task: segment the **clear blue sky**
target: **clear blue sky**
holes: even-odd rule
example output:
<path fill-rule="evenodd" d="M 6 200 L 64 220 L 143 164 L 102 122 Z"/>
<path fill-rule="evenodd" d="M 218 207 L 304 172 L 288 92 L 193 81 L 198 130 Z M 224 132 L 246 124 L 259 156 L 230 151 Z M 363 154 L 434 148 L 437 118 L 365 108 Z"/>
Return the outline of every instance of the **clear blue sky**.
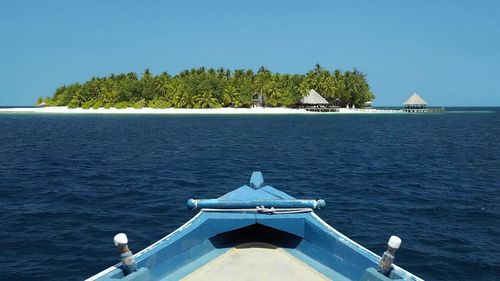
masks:
<path fill-rule="evenodd" d="M 38 96 L 50 96 L 57 87 L 68 83 L 85 81 L 91 77 L 133 71 L 140 73 L 146 68 L 157 74 L 164 71 L 174 74 L 184 69 L 201 66 L 256 69 L 262 65 L 274 72 L 305 73 L 317 63 L 331 70 L 338 68 L 345 70 L 356 67 L 367 74 L 369 82 L 376 96 L 375 105 L 400 105 L 413 91 L 417 91 L 432 105 L 475 105 L 500 106 L 500 1 L 420 1 L 399 0 L 361 1 L 106 1 L 20 1 L 0 0 L 0 106 L 15 105 L 33 105 Z"/>

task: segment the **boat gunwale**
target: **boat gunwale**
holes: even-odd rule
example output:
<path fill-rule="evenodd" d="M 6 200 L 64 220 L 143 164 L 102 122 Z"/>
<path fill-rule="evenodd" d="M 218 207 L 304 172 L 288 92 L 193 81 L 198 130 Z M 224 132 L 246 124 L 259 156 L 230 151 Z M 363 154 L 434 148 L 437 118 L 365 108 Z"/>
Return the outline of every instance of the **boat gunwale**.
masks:
<path fill-rule="evenodd" d="M 341 242 L 345 243 L 346 245 L 355 247 L 355 250 L 358 250 L 368 258 L 377 264 L 380 261 L 381 257 L 375 253 L 361 245 L 345 235 L 340 232 L 320 218 L 315 212 L 311 212 L 311 216 L 328 230 L 333 232 Z M 409 279 L 417 281 L 423 281 L 425 280 L 408 271 L 400 267 L 393 263 L 394 270 L 395 269 L 400 273 L 404 273 L 404 276 L 402 276 L 405 280 Z"/>
<path fill-rule="evenodd" d="M 192 225 L 194 221 L 200 217 L 203 212 L 201 211 L 198 213 L 185 223 L 172 232 L 150 245 L 133 255 L 137 259 L 158 246 L 164 242 L 169 240 L 174 235 L 188 228 Z M 88 278 L 84 281 L 94 281 L 119 268 L 123 263 L 119 262 Z"/>

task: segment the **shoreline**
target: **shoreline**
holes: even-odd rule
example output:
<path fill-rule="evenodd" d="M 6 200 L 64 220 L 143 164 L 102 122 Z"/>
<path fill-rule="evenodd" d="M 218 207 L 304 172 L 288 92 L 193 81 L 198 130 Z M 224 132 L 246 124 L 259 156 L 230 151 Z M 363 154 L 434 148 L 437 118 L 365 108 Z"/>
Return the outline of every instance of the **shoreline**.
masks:
<path fill-rule="evenodd" d="M 165 114 L 169 115 L 186 114 L 192 115 L 195 114 L 214 115 L 219 114 L 232 114 L 239 115 L 258 114 L 256 115 L 265 114 L 275 115 L 286 114 L 370 114 L 384 114 L 405 113 L 401 110 L 369 109 L 360 109 L 340 108 L 338 112 L 315 112 L 307 111 L 304 109 L 297 109 L 278 107 L 235 108 L 214 108 L 200 109 L 168 108 L 164 109 L 150 108 L 143 108 L 139 109 L 129 108 L 121 109 L 111 108 L 107 109 L 103 108 L 95 109 L 92 108 L 88 109 L 77 108 L 71 109 L 64 106 L 58 107 L 28 108 L 0 108 L 0 113 L 32 113 L 55 114 Z"/>

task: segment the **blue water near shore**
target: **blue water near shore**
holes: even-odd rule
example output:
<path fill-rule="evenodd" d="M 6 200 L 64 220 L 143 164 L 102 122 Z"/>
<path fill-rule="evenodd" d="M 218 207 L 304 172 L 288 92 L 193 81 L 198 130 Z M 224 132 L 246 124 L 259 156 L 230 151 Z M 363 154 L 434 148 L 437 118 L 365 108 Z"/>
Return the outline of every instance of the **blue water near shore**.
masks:
<path fill-rule="evenodd" d="M 390 235 L 399 235 L 404 240 L 396 263 L 414 273 L 428 280 L 500 280 L 500 108 L 466 108 L 439 114 L 268 116 L 159 116 L 0 114 L 0 280 L 81 280 L 117 262 L 119 258 L 111 239 L 118 232 L 128 232 L 132 250 L 136 252 L 174 230 L 195 214 L 185 208 L 186 199 L 193 197 L 216 197 L 247 182 L 252 171 L 261 170 L 268 183 L 299 198 L 324 198 L 327 202 L 327 208 L 318 212 L 329 224 L 374 252 L 381 254 Z"/>

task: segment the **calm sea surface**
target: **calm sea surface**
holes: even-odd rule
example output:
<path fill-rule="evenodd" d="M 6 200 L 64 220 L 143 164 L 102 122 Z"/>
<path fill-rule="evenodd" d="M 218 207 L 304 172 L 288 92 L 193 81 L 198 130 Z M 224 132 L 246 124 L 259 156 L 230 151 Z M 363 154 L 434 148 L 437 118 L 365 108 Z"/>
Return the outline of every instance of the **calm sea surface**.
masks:
<path fill-rule="evenodd" d="M 268 183 L 296 197 L 326 199 L 327 208 L 318 212 L 329 224 L 374 252 L 381 254 L 390 235 L 399 235 L 404 241 L 396 260 L 399 265 L 428 280 L 500 280 L 500 108 L 472 109 L 468 108 L 437 114 L 270 116 L 132 116 L 0 114 L 0 280 L 81 280 L 117 262 L 119 258 L 111 239 L 118 232 L 128 232 L 132 250 L 136 252 L 174 230 L 195 214 L 185 208 L 185 201 L 192 197 L 215 197 L 247 183 L 252 170 L 261 170 Z"/>

